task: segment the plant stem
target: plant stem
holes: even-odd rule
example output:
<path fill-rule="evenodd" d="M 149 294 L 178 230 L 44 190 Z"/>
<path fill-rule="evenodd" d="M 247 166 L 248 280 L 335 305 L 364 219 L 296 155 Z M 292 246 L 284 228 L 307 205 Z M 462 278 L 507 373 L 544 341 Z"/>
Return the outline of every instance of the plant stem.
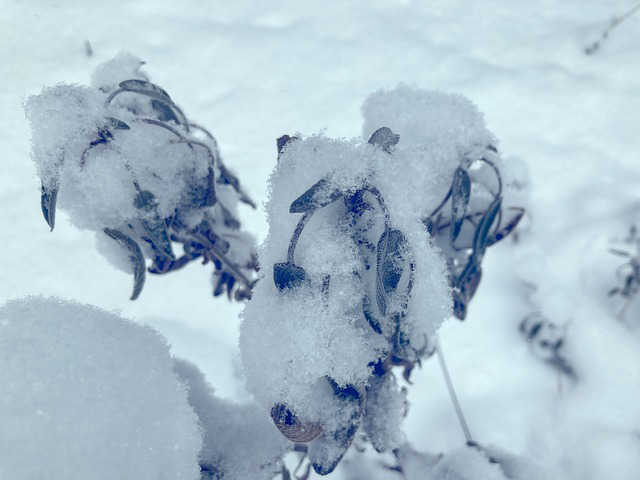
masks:
<path fill-rule="evenodd" d="M 460 424 L 468 444 L 475 444 L 467 424 L 449 375 L 439 337 L 436 337 L 436 349 L 441 370 L 447 386 L 448 391 L 456 412 Z"/>

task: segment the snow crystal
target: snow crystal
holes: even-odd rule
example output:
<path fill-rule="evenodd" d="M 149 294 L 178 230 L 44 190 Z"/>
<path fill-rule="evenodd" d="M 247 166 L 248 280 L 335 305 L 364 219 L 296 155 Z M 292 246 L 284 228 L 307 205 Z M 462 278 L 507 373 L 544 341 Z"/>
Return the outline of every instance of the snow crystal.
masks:
<path fill-rule="evenodd" d="M 188 403 L 186 389 L 176 377 L 166 340 L 155 331 L 93 307 L 52 299 L 30 297 L 9 302 L 0 309 L 0 415 L 3 423 L 0 438 L 0 479 L 97 479 L 133 478 L 138 480 L 166 478 L 192 480 L 199 478 L 198 456 L 203 444 L 197 417 Z"/>
<path fill-rule="evenodd" d="M 199 417 L 201 426 L 204 432 L 204 444 L 201 456 L 203 472 L 220 475 L 229 480 L 244 479 L 269 480 L 281 470 L 281 459 L 292 445 L 278 431 L 273 424 L 267 412 L 255 405 L 237 405 L 214 396 L 214 392 L 196 366 L 186 361 L 175 359 L 174 370 L 189 388 L 189 401 Z"/>

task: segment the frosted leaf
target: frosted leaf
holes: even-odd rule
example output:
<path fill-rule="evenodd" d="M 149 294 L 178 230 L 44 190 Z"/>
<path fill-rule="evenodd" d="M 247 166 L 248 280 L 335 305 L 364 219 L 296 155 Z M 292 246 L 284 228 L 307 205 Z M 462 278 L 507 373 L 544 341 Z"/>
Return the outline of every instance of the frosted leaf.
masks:
<path fill-rule="evenodd" d="M 186 389 L 176 377 L 166 340 L 155 331 L 94 307 L 52 299 L 29 297 L 9 302 L 0 309 L 0 411 L 3 424 L 0 439 L 0 478 L 110 480 L 116 478 L 134 478 L 138 480 L 156 480 L 160 478 L 195 480 L 199 478 L 198 457 L 203 444 L 197 417 L 188 402 Z"/>
<path fill-rule="evenodd" d="M 523 185 L 508 169 L 498 154 L 495 138 L 486 128 L 482 116 L 474 105 L 462 96 L 424 90 L 406 85 L 400 85 L 394 89 L 376 92 L 368 98 L 363 107 L 365 122 L 363 138 L 384 124 L 399 133 L 402 140 L 394 148 L 392 156 L 405 159 L 406 169 L 417 163 L 421 168 L 411 172 L 409 179 L 424 186 L 422 191 L 407 188 L 407 203 L 420 199 L 416 208 L 423 206 L 422 221 L 434 242 L 447 261 L 454 305 L 454 315 L 460 319 L 466 318 L 467 308 L 481 279 L 481 262 L 486 248 L 502 240 L 514 230 L 524 213 L 524 208 L 508 206 L 510 201 L 519 199 L 518 189 Z M 502 169 L 508 182 L 503 181 Z"/>
<path fill-rule="evenodd" d="M 223 477 L 229 480 L 243 480 L 249 478 L 259 480 L 269 480 L 280 471 L 282 458 L 293 445 L 280 434 L 271 421 L 269 414 L 257 406 L 252 404 L 238 405 L 216 397 L 213 390 L 195 365 L 180 359 L 175 359 L 174 370 L 187 386 L 189 394 L 188 398 L 199 418 L 204 435 L 204 442 L 200 461 L 204 478 L 216 478 Z"/>
<path fill-rule="evenodd" d="M 332 422 L 326 422 L 324 433 L 310 444 L 308 454 L 314 470 L 321 475 L 327 475 L 333 471 L 347 451 L 353 440 L 359 426 L 365 403 L 365 396 L 364 389 L 361 390 L 351 385 L 339 386 L 336 382 L 328 378 L 334 398 L 334 407 L 338 408 L 337 413 Z"/>

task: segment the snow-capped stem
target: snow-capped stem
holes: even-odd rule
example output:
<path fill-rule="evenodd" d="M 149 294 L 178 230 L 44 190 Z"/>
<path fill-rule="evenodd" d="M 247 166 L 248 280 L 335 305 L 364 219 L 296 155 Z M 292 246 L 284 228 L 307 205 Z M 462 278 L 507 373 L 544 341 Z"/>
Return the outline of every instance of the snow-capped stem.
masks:
<path fill-rule="evenodd" d="M 442 373 L 446 383 L 448 391 L 456 412 L 459 421 L 468 444 L 475 444 L 467 424 L 452 383 L 447 368 L 439 337 L 436 337 L 436 349 L 438 358 Z"/>
<path fill-rule="evenodd" d="M 294 260 L 295 249 L 300 236 L 307 222 L 314 212 L 310 211 L 304 214 L 300 219 L 292 236 L 289 245 L 287 255 L 287 261 L 290 263 L 295 263 Z"/>

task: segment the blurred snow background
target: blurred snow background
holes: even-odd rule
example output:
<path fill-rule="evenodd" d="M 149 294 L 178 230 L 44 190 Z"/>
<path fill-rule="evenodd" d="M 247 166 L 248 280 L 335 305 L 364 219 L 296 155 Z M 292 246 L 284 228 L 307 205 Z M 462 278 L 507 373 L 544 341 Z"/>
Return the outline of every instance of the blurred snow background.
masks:
<path fill-rule="evenodd" d="M 606 297 L 607 291 L 620 283 L 614 269 L 625 261 L 606 252 L 612 239 L 624 238 L 640 207 L 640 15 L 618 26 L 596 54 L 587 56 L 583 49 L 598 39 L 611 20 L 635 6 L 629 1 L 464 2 L 457 0 L 427 2 L 398 1 L 250 2 L 145 1 L 100 3 L 1 0 L 0 17 L 0 141 L 3 165 L 0 175 L 0 243 L 4 249 L 0 277 L 0 301 L 31 294 L 55 295 L 113 310 L 159 329 L 170 341 L 174 353 L 199 365 L 220 396 L 238 400 L 249 399 L 241 384 L 237 343 L 240 306 L 211 297 L 211 268 L 194 265 L 172 275 L 149 278 L 139 301 L 128 302 L 132 278 L 112 267 L 96 250 L 92 233 L 77 231 L 60 210 L 55 233 L 50 233 L 40 211 L 39 181 L 30 158 L 30 131 L 23 109 L 24 98 L 58 82 L 89 84 L 92 70 L 125 48 L 147 61 L 146 71 L 194 120 L 214 132 L 226 163 L 238 173 L 248 192 L 261 202 L 266 198 L 266 180 L 276 161 L 275 139 L 285 133 L 312 134 L 324 129 L 330 137 L 352 137 L 362 134 L 361 103 L 370 92 L 402 82 L 464 94 L 479 106 L 505 157 L 517 162 L 529 184 L 528 220 L 517 244 L 505 242 L 490 250 L 484 262 L 484 278 L 464 324 L 451 319 L 442 329 L 442 342 L 457 391 L 476 440 L 530 456 L 562 468 L 555 478 L 636 479 L 640 469 L 640 301 L 628 309 L 623 323 L 617 318 L 623 302 Z M 406 430 L 415 448 L 437 452 L 456 449 L 464 442 L 435 359 L 413 374 Z M 536 358 L 518 330 L 520 319 L 531 311 L 541 311 L 553 322 L 566 326 L 565 354 L 577 371 L 578 383 L 559 379 L 557 372 Z M 267 227 L 261 211 L 241 211 L 247 229 L 263 239 Z"/>

